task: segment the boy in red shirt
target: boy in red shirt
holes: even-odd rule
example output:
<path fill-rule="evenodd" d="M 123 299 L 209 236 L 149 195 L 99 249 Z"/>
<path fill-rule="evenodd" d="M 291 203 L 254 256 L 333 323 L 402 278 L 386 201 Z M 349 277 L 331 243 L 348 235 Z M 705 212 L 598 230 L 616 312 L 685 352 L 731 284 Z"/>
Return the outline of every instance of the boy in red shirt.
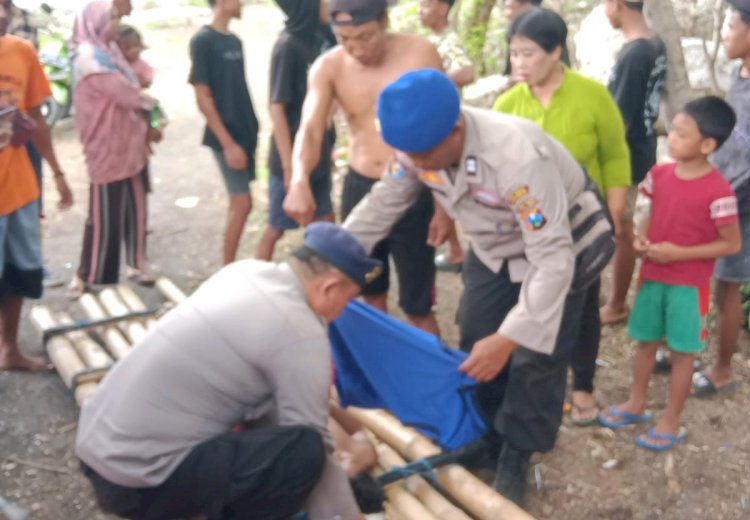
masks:
<path fill-rule="evenodd" d="M 600 423 L 610 428 L 650 421 L 652 415 L 645 411 L 649 379 L 655 364 L 657 346 L 664 340 L 670 351 L 672 368 L 667 405 L 656 425 L 636 439 L 636 445 L 656 451 L 666 451 L 685 438 L 686 430 L 680 426 L 680 416 L 691 387 L 694 355 L 705 348 L 705 318 L 708 307 L 710 282 L 715 258 L 735 254 L 740 248 L 740 236 L 735 195 L 727 181 L 708 161 L 708 156 L 721 146 L 731 133 L 736 120 L 734 110 L 720 98 L 709 96 L 690 102 L 675 117 L 668 138 L 669 155 L 677 162 L 653 167 L 639 187 L 644 208 L 633 247 L 643 258 L 640 286 L 628 324 L 629 335 L 640 342 L 633 364 L 633 382 L 629 399 L 599 416 Z"/>

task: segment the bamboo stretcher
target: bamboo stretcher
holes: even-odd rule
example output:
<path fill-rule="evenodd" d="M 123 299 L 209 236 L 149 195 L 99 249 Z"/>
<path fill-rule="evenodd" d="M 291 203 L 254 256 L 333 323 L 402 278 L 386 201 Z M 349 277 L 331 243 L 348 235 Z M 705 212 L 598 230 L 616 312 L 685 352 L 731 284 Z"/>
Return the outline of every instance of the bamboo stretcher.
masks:
<path fill-rule="evenodd" d="M 385 509 L 388 520 L 534 520 L 529 514 L 503 497 L 463 467 L 455 464 L 435 469 L 433 475 L 440 491 L 419 474 L 388 485 L 385 489 Z M 65 385 L 71 389 L 79 406 L 95 392 L 99 382 L 114 363 L 126 356 L 134 344 L 143 337 L 156 320 L 152 318 L 134 317 L 94 328 L 98 341 L 84 330 L 74 330 L 49 337 L 45 345 L 49 356 Z M 386 411 L 348 408 L 349 412 L 362 424 L 375 444 L 378 457 L 377 473 L 437 454 L 441 449 L 431 441 L 411 428 L 405 426 Z M 89 320 L 100 320 L 146 310 L 146 305 L 132 289 L 124 284 L 95 293 L 86 293 L 77 301 L 83 313 Z M 31 321 L 40 334 L 54 327 L 72 323 L 72 318 L 63 312 L 55 314 L 47 307 L 39 305 L 31 309 Z M 184 292 L 168 278 L 159 278 L 155 287 L 166 301 L 176 305 L 188 298 Z"/>
<path fill-rule="evenodd" d="M 46 338 L 45 347 L 52 362 L 65 385 L 73 391 L 76 402 L 80 406 L 96 389 L 99 382 L 114 363 L 127 355 L 135 343 L 142 339 L 156 320 L 152 317 L 133 316 L 131 314 L 148 312 L 148 308 L 138 295 L 129 286 L 120 285 L 104 289 L 98 293 L 86 293 L 79 298 L 78 306 L 87 320 L 98 321 L 121 317 L 125 318 L 84 330 L 72 330 Z M 47 306 L 37 305 L 31 309 L 31 321 L 38 332 L 44 337 L 56 328 L 74 323 L 70 315 L 63 313 L 53 313 Z M 171 281 L 162 278 L 161 283 L 173 291 L 172 296 L 177 295 L 179 290 Z M 96 340 L 88 331 L 96 332 Z M 171 297 L 164 300 L 171 303 Z"/>

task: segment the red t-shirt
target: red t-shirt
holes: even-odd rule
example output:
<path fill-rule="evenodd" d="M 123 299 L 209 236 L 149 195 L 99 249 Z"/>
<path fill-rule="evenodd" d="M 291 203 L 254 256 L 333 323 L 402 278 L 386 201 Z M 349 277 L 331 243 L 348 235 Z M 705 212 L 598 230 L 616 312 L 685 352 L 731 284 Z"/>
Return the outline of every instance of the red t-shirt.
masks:
<path fill-rule="evenodd" d="M 652 199 L 651 216 L 648 239 L 651 243 L 668 242 L 683 246 L 689 246 L 709 243 L 719 239 L 718 227 L 738 223 L 737 202 L 734 192 L 718 170 L 713 170 L 703 177 L 691 180 L 680 179 L 675 175 L 676 164 L 672 163 L 653 167 L 639 186 L 639 192 Z M 641 275 L 643 279 L 674 285 L 702 287 L 709 283 L 713 271 L 714 259 L 681 261 L 661 265 L 645 259 L 642 265 Z"/>

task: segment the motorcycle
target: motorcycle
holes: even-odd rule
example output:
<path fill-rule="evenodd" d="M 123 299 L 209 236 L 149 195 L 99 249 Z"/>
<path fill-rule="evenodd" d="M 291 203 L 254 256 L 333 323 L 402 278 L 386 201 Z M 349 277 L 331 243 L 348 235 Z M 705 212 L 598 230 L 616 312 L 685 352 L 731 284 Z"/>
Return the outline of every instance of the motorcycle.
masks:
<path fill-rule="evenodd" d="M 47 15 L 48 21 L 39 31 L 39 59 L 50 84 L 52 96 L 46 99 L 41 107 L 42 113 L 50 128 L 59 120 L 70 116 L 72 104 L 72 76 L 71 65 L 68 47 L 68 35 L 70 31 L 60 25 L 52 15 L 53 9 L 48 5 L 43 3 L 40 7 L 41 11 Z"/>

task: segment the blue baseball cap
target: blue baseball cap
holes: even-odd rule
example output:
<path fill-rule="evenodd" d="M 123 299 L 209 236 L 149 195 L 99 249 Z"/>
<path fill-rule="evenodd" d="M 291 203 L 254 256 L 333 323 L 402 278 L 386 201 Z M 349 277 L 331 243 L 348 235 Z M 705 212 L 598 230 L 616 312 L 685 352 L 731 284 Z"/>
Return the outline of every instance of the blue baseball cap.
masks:
<path fill-rule="evenodd" d="M 404 74 L 387 86 L 380 94 L 378 99 L 377 112 L 381 135 L 386 143 L 397 150 L 409 153 L 420 153 L 432 149 L 443 141 L 451 132 L 460 118 L 460 96 L 453 82 L 443 73 L 435 69 L 418 69 Z"/>
<path fill-rule="evenodd" d="M 368 256 L 363 247 L 353 235 L 335 224 L 328 222 L 316 222 L 309 225 L 305 230 L 303 245 L 315 253 L 327 262 L 337 268 L 359 285 L 363 287 L 379 275 L 383 269 L 382 262 Z"/>

